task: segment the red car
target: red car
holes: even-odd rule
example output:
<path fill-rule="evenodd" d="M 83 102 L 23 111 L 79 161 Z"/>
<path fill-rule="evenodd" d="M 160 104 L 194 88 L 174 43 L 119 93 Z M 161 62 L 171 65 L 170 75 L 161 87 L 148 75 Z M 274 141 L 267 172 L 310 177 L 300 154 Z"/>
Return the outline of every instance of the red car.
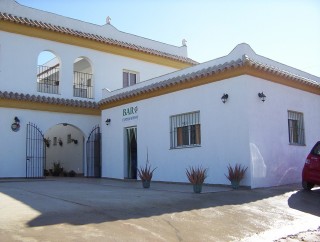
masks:
<path fill-rule="evenodd" d="M 320 141 L 318 141 L 313 148 L 310 153 L 307 157 L 302 173 L 302 184 L 303 188 L 307 190 L 311 190 L 315 185 L 320 185 Z"/>

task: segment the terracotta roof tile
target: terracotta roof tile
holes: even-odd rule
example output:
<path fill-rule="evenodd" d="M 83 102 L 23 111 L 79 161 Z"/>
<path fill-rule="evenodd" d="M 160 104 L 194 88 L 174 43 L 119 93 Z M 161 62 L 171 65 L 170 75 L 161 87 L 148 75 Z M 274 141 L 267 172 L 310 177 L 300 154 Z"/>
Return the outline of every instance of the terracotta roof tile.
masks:
<path fill-rule="evenodd" d="M 90 39 L 96 41 L 102 42 L 106 44 L 112 44 L 117 45 L 122 47 L 147 53 L 154 55 L 160 56 L 171 59 L 191 64 L 198 64 L 197 62 L 189 58 L 168 53 L 161 51 L 140 46 L 128 43 L 129 42 L 120 41 L 108 38 L 101 36 L 83 32 L 67 28 L 61 26 L 53 25 L 52 24 L 30 19 L 23 17 L 14 16 L 11 14 L 0 12 L 0 20 L 12 22 L 16 23 L 44 29 L 52 31 L 56 31 L 61 33 L 73 35 L 79 37 Z"/>
<path fill-rule="evenodd" d="M 33 95 L 14 92 L 9 92 L 5 91 L 5 92 L 0 91 L 0 99 L 19 100 L 35 102 L 42 103 L 53 104 L 67 106 L 84 108 L 97 109 L 99 108 L 98 104 L 95 102 L 90 101 L 86 101 L 70 99 L 61 98 L 49 97 L 38 95 Z"/>
<path fill-rule="evenodd" d="M 130 97 L 139 95 L 157 90 L 176 85 L 180 83 L 186 82 L 208 76 L 223 72 L 243 66 L 249 66 L 255 69 L 261 70 L 267 72 L 290 79 L 295 82 L 303 83 L 320 89 L 320 83 L 316 81 L 306 78 L 297 75 L 281 69 L 261 63 L 249 58 L 246 54 L 241 59 L 235 60 L 206 68 L 193 72 L 181 75 L 179 75 L 179 71 L 177 72 L 177 76 L 167 79 L 163 75 L 163 79 L 158 82 L 147 85 L 147 84 L 141 87 L 127 91 L 123 88 L 123 92 L 118 93 L 104 99 L 99 102 L 99 105 L 101 105 L 125 99 Z M 185 71 L 185 69 L 181 71 Z"/>

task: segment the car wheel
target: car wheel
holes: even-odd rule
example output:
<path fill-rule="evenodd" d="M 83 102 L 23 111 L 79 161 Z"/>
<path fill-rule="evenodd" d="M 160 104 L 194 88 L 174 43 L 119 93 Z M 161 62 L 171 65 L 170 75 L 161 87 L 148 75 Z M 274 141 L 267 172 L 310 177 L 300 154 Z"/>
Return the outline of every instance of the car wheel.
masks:
<path fill-rule="evenodd" d="M 306 190 L 311 190 L 314 186 L 315 185 L 306 181 L 302 181 L 302 187 Z"/>

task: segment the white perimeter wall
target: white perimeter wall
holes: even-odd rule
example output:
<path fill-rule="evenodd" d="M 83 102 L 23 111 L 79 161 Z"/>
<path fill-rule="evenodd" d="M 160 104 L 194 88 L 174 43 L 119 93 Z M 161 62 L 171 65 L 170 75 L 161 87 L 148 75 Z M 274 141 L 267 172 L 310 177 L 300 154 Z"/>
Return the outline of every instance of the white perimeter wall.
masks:
<path fill-rule="evenodd" d="M 94 125 L 100 124 L 100 117 L 96 116 L 55 113 L 17 109 L 0 108 L 0 132 L 1 136 L 0 141 L 0 160 L 1 166 L 0 173 L 0 177 L 26 177 L 26 127 L 28 122 L 31 122 L 37 125 L 40 129 L 44 133 L 52 127 L 60 123 L 68 123 L 73 125 L 78 128 L 83 132 L 85 140 L 86 140 Z M 13 123 L 15 115 L 21 120 L 21 126 L 20 131 L 14 133 L 11 129 L 11 124 Z"/>
<path fill-rule="evenodd" d="M 51 41 L 0 31 L 0 77 L 1 91 L 7 91 L 64 98 L 81 99 L 84 98 L 73 97 L 73 64 L 77 57 L 87 57 L 91 63 L 93 74 L 94 96 L 95 100 L 100 101 L 103 87 L 112 90 L 122 88 L 123 69 L 139 72 L 141 81 L 145 80 L 177 70 L 176 69 L 133 59 L 97 51 L 85 48 L 63 44 Z M 37 92 L 36 80 L 38 55 L 43 51 L 52 51 L 60 60 L 61 67 L 60 72 L 60 95 Z"/>
<path fill-rule="evenodd" d="M 154 180 L 164 181 L 187 182 L 185 171 L 188 166 L 199 165 L 209 168 L 207 183 L 218 184 L 230 184 L 225 175 L 227 171 L 227 165 L 238 163 L 248 167 L 248 171 L 242 185 L 247 185 L 253 188 L 277 185 L 301 181 L 301 170 L 306 156 L 315 142 L 320 139 L 320 114 L 314 110 L 319 110 L 320 104 L 319 96 L 249 76 L 242 76 L 210 84 L 113 108 L 102 112 L 102 122 L 110 117 L 112 123 L 108 126 L 102 124 L 102 177 L 124 178 L 125 151 L 124 128 L 137 125 L 138 135 L 138 167 L 145 164 L 147 146 L 149 153 L 149 159 L 153 167 L 158 167 L 154 175 Z M 201 147 L 170 150 L 170 132 L 169 117 L 173 115 L 200 110 L 201 128 Z M 289 145 L 287 113 L 288 110 L 303 112 L 304 116 L 306 139 L 306 146 L 297 146 Z M 122 114 L 123 108 L 138 106 L 138 120 L 122 122 Z M 229 100 L 224 104 L 220 101 L 223 93 L 229 93 Z M 268 96 L 264 104 L 257 95 L 262 91 Z"/>

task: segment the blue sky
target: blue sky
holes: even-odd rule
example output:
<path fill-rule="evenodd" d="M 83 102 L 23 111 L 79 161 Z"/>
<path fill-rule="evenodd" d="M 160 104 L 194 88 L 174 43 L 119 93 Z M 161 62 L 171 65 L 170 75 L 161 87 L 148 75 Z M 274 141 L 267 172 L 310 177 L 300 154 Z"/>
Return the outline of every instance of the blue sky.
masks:
<path fill-rule="evenodd" d="M 107 16 L 111 17 L 111 25 L 122 31 L 170 44 L 180 46 L 183 38 L 187 40 L 189 57 L 199 62 L 203 62 L 226 55 L 238 44 L 244 42 L 250 45 L 256 53 L 320 77 L 320 0 L 270 0 L 266 1 L 252 0 L 227 0 L 223 1 L 205 0 L 163 0 L 159 1 L 153 0 L 79 0 L 75 1 L 57 0 L 16 0 L 21 4 L 92 23 L 103 25 Z"/>

